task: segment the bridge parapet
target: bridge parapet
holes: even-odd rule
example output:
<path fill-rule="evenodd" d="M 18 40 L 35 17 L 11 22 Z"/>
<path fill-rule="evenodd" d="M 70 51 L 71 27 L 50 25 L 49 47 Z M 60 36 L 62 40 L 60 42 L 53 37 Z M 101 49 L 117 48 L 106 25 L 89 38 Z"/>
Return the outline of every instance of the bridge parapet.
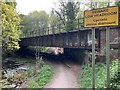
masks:
<path fill-rule="evenodd" d="M 34 37 L 39 36 L 43 36 L 47 35 L 58 34 L 67 32 L 75 30 L 79 30 L 83 29 L 83 18 L 78 18 L 80 19 L 76 19 L 72 22 L 74 23 L 68 22 L 69 24 L 68 25 L 73 27 L 71 28 L 69 28 L 66 24 L 65 26 L 62 22 L 56 25 L 45 28 L 42 28 L 38 30 L 34 30 L 30 31 L 32 30 L 23 33 L 21 37 L 22 38 Z"/>
<path fill-rule="evenodd" d="M 85 30 L 76 30 L 69 32 L 60 33 L 56 34 L 51 34 L 43 36 L 39 36 L 33 37 L 22 38 L 20 44 L 23 46 L 42 46 L 51 47 L 55 47 L 70 48 L 76 48 L 87 49 L 91 49 L 92 44 L 91 40 L 90 36 L 91 38 L 92 32 L 91 34 L 91 29 L 86 29 L 88 30 L 83 29 Z M 100 46 L 98 45 L 100 45 L 99 38 L 100 40 L 99 35 L 99 30 L 96 30 L 96 48 L 97 50 Z"/>

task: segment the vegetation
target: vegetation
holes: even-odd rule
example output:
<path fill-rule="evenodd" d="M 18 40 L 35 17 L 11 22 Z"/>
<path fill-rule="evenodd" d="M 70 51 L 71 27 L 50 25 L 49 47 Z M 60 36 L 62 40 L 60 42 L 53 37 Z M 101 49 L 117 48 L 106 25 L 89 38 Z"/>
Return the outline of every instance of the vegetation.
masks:
<path fill-rule="evenodd" d="M 116 2 L 115 3 L 116 6 L 120 6 L 120 1 Z"/>
<path fill-rule="evenodd" d="M 21 21 L 19 16 L 15 9 L 14 3 L 10 2 L 12 3 L 1 2 L 2 7 L 1 11 L 2 13 L 1 17 L 2 15 L 2 35 L 1 40 L 2 38 L 2 44 L 3 54 L 7 53 L 8 52 L 12 51 L 16 49 L 19 49 L 19 44 L 18 44 L 20 32 L 20 21 Z"/>
<path fill-rule="evenodd" d="M 49 25 L 51 26 L 55 26 L 58 22 L 58 18 L 52 11 L 49 16 Z"/>
<path fill-rule="evenodd" d="M 13 52 L 15 50 L 20 48 L 18 42 L 20 41 L 19 37 L 21 33 L 25 33 L 30 31 L 34 31 L 30 34 L 37 35 L 43 34 L 43 32 L 36 32 L 34 33 L 35 30 L 38 30 L 43 31 L 43 28 L 47 28 L 49 26 L 53 26 L 60 23 L 57 22 L 59 21 L 63 23 L 65 28 L 60 28 L 61 31 L 69 31 L 73 30 L 76 26 L 77 25 L 75 21 L 75 19 L 81 18 L 85 17 L 83 15 L 83 10 L 80 11 L 80 3 L 76 2 L 60 2 L 60 6 L 59 10 L 56 10 L 54 8 L 50 15 L 45 12 L 46 11 L 34 11 L 30 13 L 28 14 L 30 15 L 20 15 L 16 12 L 15 8 L 16 6 L 16 2 L 1 2 L 2 9 L 1 7 L 0 11 L 2 19 L 2 25 L 1 23 L 2 28 L 1 33 L 2 31 L 2 36 L 0 36 L 0 43 L 2 40 L 2 44 L 3 54 L 5 54 L 9 52 Z M 0 83 L 7 85 L 11 83 L 16 83 L 14 82 L 20 83 L 25 81 L 29 77 L 33 77 L 32 81 L 30 81 L 28 87 L 31 88 L 43 88 L 44 86 L 52 76 L 53 72 L 52 71 L 52 67 L 48 65 L 44 64 L 45 63 L 41 59 L 36 62 L 35 66 L 31 66 L 28 71 L 25 72 L 15 73 L 15 75 L 7 79 L 0 81 Z M 106 86 L 106 64 L 101 63 L 97 63 L 95 67 L 96 77 L 95 76 L 96 84 L 95 88 L 105 88 Z M 83 71 L 81 75 L 82 77 L 80 80 L 81 83 L 80 84 L 82 88 L 86 88 L 86 86 L 89 88 L 91 88 L 92 75 L 91 68 L 89 64 L 82 66 Z M 111 82 L 110 87 L 113 88 L 119 88 L 120 86 L 119 87 L 120 82 L 116 80 L 120 79 L 118 78 L 120 77 L 117 71 L 118 71 L 118 63 L 119 65 L 118 60 L 114 61 L 113 61 L 110 68 L 111 72 L 110 79 L 111 77 Z M 73 49 L 65 48 L 65 52 L 66 56 L 69 56 L 73 58 L 74 59 L 84 59 L 84 50 L 77 49 Z M 39 47 L 29 47 L 30 49 L 35 50 L 36 50 L 36 48 L 42 51 L 47 51 L 48 49 L 49 48 L 37 46 Z M 97 3 L 95 7 L 97 7 L 99 8 L 107 6 L 107 3 L 102 3 Z M 120 5 L 120 2 L 115 2 L 116 7 L 117 6 Z M 91 3 L 86 6 L 90 9 L 92 4 Z M 22 25 L 22 32 L 20 32 L 21 27 L 20 24 Z M 3 86 L 0 84 L 0 88 L 1 87 Z M 60 29 L 56 30 L 59 31 L 59 30 Z M 33 62 L 32 59 L 31 62 Z M 21 21 L 22 18 L 22 23 Z M 90 1 L 92 0 L 88 0 Z M 21 20 L 20 18 L 21 16 Z"/>
<path fill-rule="evenodd" d="M 79 11 L 80 6 L 79 8 L 79 2 L 73 2 L 67 1 L 65 2 L 60 2 L 60 6 L 59 10 L 57 10 L 53 9 L 53 10 L 56 14 L 58 17 L 60 22 L 61 21 L 63 25 L 64 23 L 64 25 L 66 29 L 66 31 L 74 30 L 72 29 L 75 28 L 75 22 L 74 22 Z"/>
<path fill-rule="evenodd" d="M 96 63 L 95 68 L 95 87 L 98 88 L 106 88 L 106 64 L 102 63 Z M 87 65 L 83 65 L 82 68 L 82 72 L 81 77 L 79 83 L 80 81 L 80 87 L 83 88 L 92 88 L 92 74 L 91 70 L 92 72 L 92 67 L 90 67 L 90 64 L 85 64 Z M 111 82 L 110 87 L 113 88 L 119 88 L 120 86 L 119 87 L 120 82 L 115 78 L 119 78 L 119 76 L 118 71 L 119 73 L 118 69 L 119 70 L 118 66 L 120 66 L 117 64 L 120 64 L 119 60 L 114 60 L 110 65 L 110 76 Z"/>
<path fill-rule="evenodd" d="M 44 62 L 43 63 L 43 59 L 41 57 L 40 59 L 36 61 L 35 59 L 27 58 L 16 57 L 14 58 L 9 58 L 10 60 L 12 59 L 13 61 L 17 61 L 19 64 L 24 66 L 25 64 L 27 67 L 24 71 L 24 68 L 22 71 L 22 69 L 14 71 L 12 75 L 6 78 L 6 77 L 1 77 L 4 79 L 0 80 L 0 87 L 3 88 L 10 88 L 10 85 L 14 84 L 17 85 L 24 84 L 25 81 L 28 83 L 25 85 L 27 89 L 28 88 L 37 88 L 37 87 L 41 88 L 45 85 L 52 76 L 53 75 L 52 68 L 52 67 Z M 37 86 L 34 87 L 35 84 L 36 86 L 36 83 L 37 83 L 38 86 L 36 87 Z M 29 83 L 29 80 L 33 80 L 31 81 Z M 33 83 L 35 82 L 33 81 L 35 81 L 37 80 L 37 82 Z M 12 69 L 14 67 L 13 65 Z M 3 66 L 6 67 L 8 66 Z M 22 67 L 21 65 L 20 67 Z M 2 75 L 4 76 L 4 74 Z"/>
<path fill-rule="evenodd" d="M 29 81 L 28 88 L 43 88 L 48 81 L 49 81 L 52 76 L 53 72 L 52 71 L 52 67 L 51 67 L 48 65 L 43 65 L 43 66 L 40 70 L 39 74 L 38 74 L 35 78 L 34 77 L 30 83 Z"/>
<path fill-rule="evenodd" d="M 40 12 L 36 11 L 34 11 L 32 12 L 27 15 L 21 15 L 22 21 L 22 23 L 21 23 L 23 27 L 22 31 L 24 32 L 24 33 L 28 31 L 32 31 L 42 29 L 47 27 L 48 25 L 48 18 L 49 18 L 48 14 L 44 11 L 38 11 Z"/>

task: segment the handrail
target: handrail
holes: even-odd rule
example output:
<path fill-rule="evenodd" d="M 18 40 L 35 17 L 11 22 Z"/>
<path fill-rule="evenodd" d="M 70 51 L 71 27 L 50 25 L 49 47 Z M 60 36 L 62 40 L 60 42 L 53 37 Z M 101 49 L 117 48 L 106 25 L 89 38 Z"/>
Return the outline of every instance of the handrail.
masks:
<path fill-rule="evenodd" d="M 65 25 L 64 24 L 59 22 L 59 24 L 45 28 L 40 29 L 36 30 L 32 31 L 34 30 L 30 31 L 28 31 L 24 33 L 21 37 L 22 38 L 34 37 L 38 36 L 42 36 L 56 34 L 67 32 L 68 32 L 68 30 L 66 29 L 70 29 L 65 27 L 67 26 Z M 74 19 L 74 22 L 71 24 L 71 22 L 67 22 L 70 23 L 69 25 L 71 25 L 69 26 L 73 25 L 75 26 L 71 29 L 73 30 L 69 30 L 71 31 L 76 30 L 81 30 L 79 29 L 83 28 L 83 22 L 84 24 L 83 19 L 84 18 L 80 18 L 78 19 Z"/>

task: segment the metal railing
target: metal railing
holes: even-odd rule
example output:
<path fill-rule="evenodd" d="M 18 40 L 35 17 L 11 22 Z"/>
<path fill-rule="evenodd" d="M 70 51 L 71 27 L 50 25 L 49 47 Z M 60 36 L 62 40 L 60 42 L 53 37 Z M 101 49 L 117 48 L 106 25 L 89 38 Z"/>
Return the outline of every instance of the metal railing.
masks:
<path fill-rule="evenodd" d="M 83 28 L 83 22 L 84 24 L 83 19 L 84 18 L 78 18 L 80 19 L 76 19 L 71 23 L 72 22 L 67 22 L 70 24 L 67 24 L 73 28 L 70 30 L 69 26 L 67 29 L 67 25 L 65 25 L 61 22 L 59 22 L 59 24 L 45 28 L 44 28 L 37 30 L 31 30 L 33 31 L 29 30 L 28 31 L 23 33 L 21 36 L 21 38 L 25 38 L 32 37 L 42 36 L 56 34 L 63 33 L 71 31 L 76 30 L 81 30 L 79 29 Z"/>

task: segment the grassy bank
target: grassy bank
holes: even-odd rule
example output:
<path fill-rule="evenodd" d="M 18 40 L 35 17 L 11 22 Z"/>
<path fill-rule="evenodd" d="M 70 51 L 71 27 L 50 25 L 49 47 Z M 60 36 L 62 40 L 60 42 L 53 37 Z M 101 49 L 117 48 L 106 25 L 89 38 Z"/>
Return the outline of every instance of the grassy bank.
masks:
<path fill-rule="evenodd" d="M 106 64 L 102 63 L 96 63 L 95 68 L 95 87 L 98 88 L 106 88 Z M 81 76 L 79 79 L 80 87 L 83 88 L 92 88 L 92 66 L 91 68 L 89 64 L 85 64 L 87 65 L 82 65 L 82 72 L 80 76 Z M 118 71 L 118 67 L 120 64 L 119 60 L 114 60 L 110 65 L 110 77 L 111 81 L 110 86 L 112 88 L 119 88 L 120 86 L 120 81 L 118 79 L 119 76 Z"/>
<path fill-rule="evenodd" d="M 43 65 L 43 66 L 40 70 L 40 74 L 39 72 L 37 76 L 33 78 L 31 82 L 29 82 L 28 87 L 29 88 L 43 88 L 46 84 L 51 78 L 53 74 L 52 69 L 52 67 L 48 65 Z"/>

